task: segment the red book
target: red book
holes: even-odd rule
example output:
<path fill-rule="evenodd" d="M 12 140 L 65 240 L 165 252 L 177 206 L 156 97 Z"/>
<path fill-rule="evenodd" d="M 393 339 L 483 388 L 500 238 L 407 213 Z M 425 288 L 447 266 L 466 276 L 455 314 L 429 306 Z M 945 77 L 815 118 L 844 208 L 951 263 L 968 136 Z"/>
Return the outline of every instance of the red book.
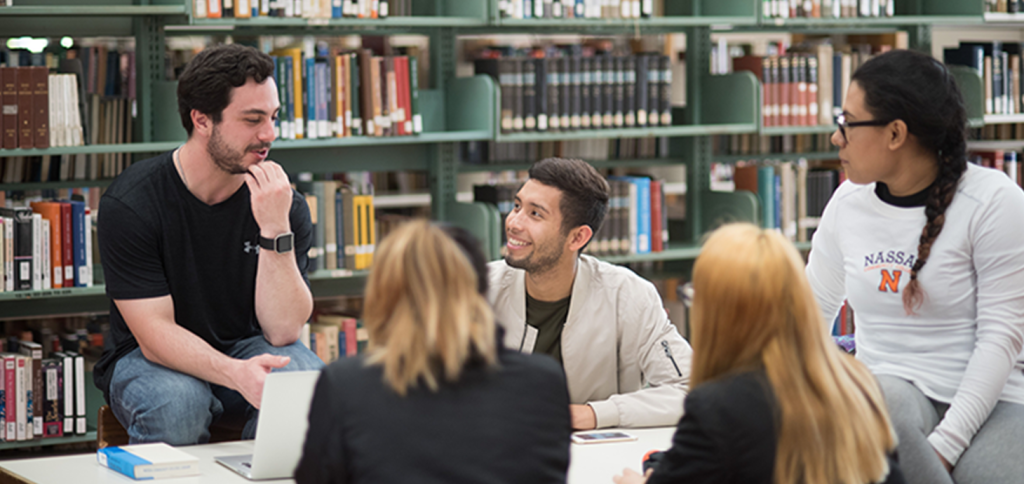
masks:
<path fill-rule="evenodd" d="M 49 91 L 48 87 L 49 75 L 48 69 L 43 66 L 34 66 L 29 68 L 31 72 L 33 98 L 32 102 L 33 122 L 34 144 L 34 148 L 44 149 L 49 147 L 50 130 L 48 122 L 49 114 Z"/>
<path fill-rule="evenodd" d="M 794 59 L 795 64 L 794 69 L 797 83 L 798 99 L 797 103 L 798 115 L 798 124 L 802 126 L 810 125 L 810 121 L 808 115 L 808 87 L 806 69 L 806 55 L 797 55 Z"/>
<path fill-rule="evenodd" d="M 771 121 L 770 126 L 778 126 L 782 125 L 782 119 L 781 112 L 782 108 L 781 85 L 779 56 L 771 56 L 771 66 L 768 76 L 769 80 L 771 115 Z"/>
<path fill-rule="evenodd" d="M 346 345 L 345 352 L 346 356 L 355 356 L 358 352 L 357 329 L 357 320 L 353 318 L 348 318 L 344 320 L 343 328 L 345 335 Z"/>
<path fill-rule="evenodd" d="M 17 440 L 16 434 L 17 424 L 17 401 L 16 394 L 17 390 L 16 379 L 16 365 L 17 357 L 12 354 L 3 355 L 4 386 L 5 392 L 5 409 L 6 441 L 13 441 Z"/>
<path fill-rule="evenodd" d="M 663 217 L 662 213 L 663 209 L 662 202 L 663 198 L 662 193 L 662 181 L 658 180 L 651 180 L 650 187 L 651 203 L 650 201 L 651 213 L 651 243 L 652 252 L 662 252 L 664 249 L 664 242 L 662 234 L 665 229 L 663 225 Z"/>
<path fill-rule="evenodd" d="M 19 147 L 23 149 L 30 149 L 34 147 L 33 132 L 33 113 L 32 104 L 33 100 L 32 77 L 32 71 L 27 67 L 17 67 L 18 113 L 18 133 Z"/>
<path fill-rule="evenodd" d="M 62 229 L 61 234 L 63 239 L 61 247 L 63 254 L 62 258 L 64 274 L 63 281 L 63 287 L 74 287 L 73 236 L 73 228 L 72 208 L 70 203 L 65 202 L 61 202 L 61 221 Z"/>
<path fill-rule="evenodd" d="M 11 67 L 0 67 L 0 106 L 2 106 L 2 115 L 0 115 L 0 129 L 2 129 L 2 140 L 0 140 L 0 148 L 5 149 L 16 149 L 18 145 L 18 102 L 17 79 L 17 68 Z"/>

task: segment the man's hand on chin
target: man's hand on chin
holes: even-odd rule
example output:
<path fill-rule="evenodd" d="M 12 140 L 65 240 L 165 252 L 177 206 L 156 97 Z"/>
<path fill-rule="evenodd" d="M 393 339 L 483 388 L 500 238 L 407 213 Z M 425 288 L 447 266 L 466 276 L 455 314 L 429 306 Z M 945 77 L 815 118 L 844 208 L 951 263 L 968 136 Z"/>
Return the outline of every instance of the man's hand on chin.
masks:
<path fill-rule="evenodd" d="M 596 416 L 593 409 L 588 405 L 571 404 L 570 409 L 572 424 L 572 428 L 575 430 L 591 430 L 596 428 Z"/>

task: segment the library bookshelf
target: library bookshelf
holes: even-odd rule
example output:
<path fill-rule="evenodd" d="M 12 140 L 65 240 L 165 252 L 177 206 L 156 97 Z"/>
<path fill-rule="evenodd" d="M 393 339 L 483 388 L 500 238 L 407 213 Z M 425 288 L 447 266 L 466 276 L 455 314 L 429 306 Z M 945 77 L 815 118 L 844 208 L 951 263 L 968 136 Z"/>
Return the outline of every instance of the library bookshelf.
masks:
<path fill-rule="evenodd" d="M 733 134 L 785 135 L 831 133 L 833 126 L 763 127 L 760 82 L 747 72 L 712 76 L 708 69 L 712 47 L 711 34 L 716 31 L 869 32 L 908 31 L 911 48 L 930 52 L 931 26 L 999 24 L 1024 27 L 1024 15 L 985 13 L 983 0 L 897 0 L 893 17 L 789 19 L 766 18 L 761 0 L 664 0 L 663 15 L 646 18 L 555 19 L 502 17 L 498 0 L 415 0 L 411 15 L 381 19 L 257 17 L 253 18 L 198 18 L 191 0 L 15 0 L 15 7 L 0 7 L 0 37 L 28 36 L 118 36 L 134 38 L 137 113 L 132 139 L 127 143 L 29 149 L 0 150 L 0 157 L 121 153 L 136 161 L 179 146 L 184 135 L 173 131 L 174 84 L 164 80 L 165 36 L 198 35 L 384 35 L 415 34 L 429 37 L 430 83 L 419 90 L 423 116 L 423 133 L 411 136 L 282 140 L 274 143 L 272 156 L 291 173 L 345 171 L 427 171 L 430 182 L 428 199 L 434 219 L 452 220 L 459 211 L 456 177 L 460 173 L 490 170 L 524 169 L 531 160 L 501 165 L 472 165 L 459 161 L 460 142 L 521 142 L 660 137 L 669 138 L 669 156 L 657 159 L 594 160 L 600 168 L 686 165 L 686 186 L 678 192 L 686 196 L 688 234 L 659 253 L 605 257 L 610 262 L 692 261 L 700 252 L 702 219 L 714 209 L 708 178 L 711 164 L 740 159 L 712 156 L 711 136 Z M 456 77 L 458 37 L 497 34 L 551 35 L 565 33 L 626 36 L 675 33 L 686 35 L 686 108 L 674 108 L 671 126 L 547 132 L 503 132 L 500 128 L 501 87 L 488 76 Z M 0 320 L 104 312 L 110 307 L 102 283 L 102 267 L 97 268 L 94 287 L 0 293 Z M 309 274 L 314 297 L 361 294 L 367 271 L 334 270 Z M 972 127 L 1005 120 L 983 115 L 984 83 L 975 71 L 953 68 L 967 101 Z M 109 185 L 109 179 L 3 184 L 1 190 L 29 190 Z M 20 446 L 47 445 L 95 439 L 94 431 L 82 436 L 0 444 L 0 451 Z M 102 400 L 94 390 L 89 401 L 90 428 L 95 429 L 95 413 Z M 829 151 L 810 155 L 827 159 Z"/>

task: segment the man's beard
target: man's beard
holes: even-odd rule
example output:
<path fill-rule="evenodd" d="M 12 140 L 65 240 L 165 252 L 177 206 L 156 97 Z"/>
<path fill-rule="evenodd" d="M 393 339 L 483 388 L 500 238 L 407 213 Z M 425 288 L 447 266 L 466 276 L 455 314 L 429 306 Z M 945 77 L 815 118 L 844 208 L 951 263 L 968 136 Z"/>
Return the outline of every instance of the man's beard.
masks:
<path fill-rule="evenodd" d="M 559 251 L 544 251 L 542 247 L 535 246 L 535 251 L 523 259 L 513 259 L 507 254 L 504 259 L 508 265 L 515 268 L 522 269 L 531 274 L 537 275 L 548 271 L 554 268 L 562 255 Z M 564 240 L 555 246 L 559 247 L 564 244 Z"/>
<path fill-rule="evenodd" d="M 248 169 L 242 165 L 242 161 L 246 155 L 251 151 L 270 148 L 270 143 L 262 143 L 247 146 L 243 151 L 239 153 L 233 152 L 229 146 L 225 143 L 216 125 L 214 125 L 213 132 L 207 147 L 207 151 L 219 169 L 229 174 L 235 175 L 248 173 Z"/>

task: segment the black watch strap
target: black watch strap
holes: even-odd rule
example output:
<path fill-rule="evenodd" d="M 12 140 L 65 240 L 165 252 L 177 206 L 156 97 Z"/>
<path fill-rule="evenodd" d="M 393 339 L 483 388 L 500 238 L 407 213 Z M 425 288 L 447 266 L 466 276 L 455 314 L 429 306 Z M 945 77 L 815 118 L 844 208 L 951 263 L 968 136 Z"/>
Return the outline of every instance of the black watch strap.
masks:
<path fill-rule="evenodd" d="M 278 253 L 284 253 L 293 250 L 294 236 L 292 232 L 287 232 L 279 235 L 274 238 L 267 238 L 260 235 L 258 237 L 258 244 L 262 249 L 274 251 Z"/>

